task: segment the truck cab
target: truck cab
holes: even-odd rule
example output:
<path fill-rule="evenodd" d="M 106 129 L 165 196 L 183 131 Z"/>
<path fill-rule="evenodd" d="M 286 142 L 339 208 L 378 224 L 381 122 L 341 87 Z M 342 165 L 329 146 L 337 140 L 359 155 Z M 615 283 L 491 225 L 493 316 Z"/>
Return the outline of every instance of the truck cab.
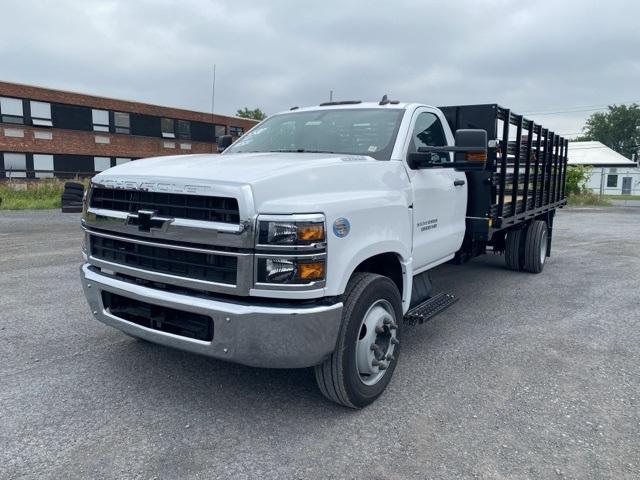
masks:
<path fill-rule="evenodd" d="M 461 128 L 454 133 L 449 125 L 465 121 L 459 110 L 442 109 L 420 104 L 383 101 L 374 103 L 338 102 L 278 113 L 258 124 L 221 154 L 157 157 L 117 166 L 94 177 L 85 202 L 83 218 L 85 263 L 81 267 L 82 284 L 94 317 L 132 336 L 173 347 L 255 367 L 286 368 L 314 367 L 319 388 L 328 399 L 356 409 L 373 402 L 386 388 L 398 363 L 403 320 L 422 319 L 451 302 L 434 299 L 427 271 L 449 260 L 466 260 L 491 248 L 511 254 L 511 268 L 531 270 L 525 243 L 531 222 L 545 222 L 545 239 L 537 232 L 538 268 L 550 250 L 550 212 L 563 203 L 560 192 L 534 212 L 528 201 L 531 196 L 536 207 L 540 191 L 521 192 L 520 164 L 513 165 L 508 128 L 501 153 L 497 140 L 488 148 L 487 134 L 497 135 L 499 107 L 494 106 L 485 129 Z M 533 173 L 532 135 L 526 154 L 520 155 L 523 125 L 535 133 L 535 124 L 520 119 L 516 152 L 527 172 L 526 186 L 547 177 L 537 163 Z M 531 215 L 509 225 L 504 202 L 508 186 L 514 191 L 512 217 L 528 211 Z M 558 152 L 552 178 L 560 186 L 563 162 Z M 492 208 L 503 198 L 500 219 Z M 505 183 L 494 183 L 495 171 L 500 171 Z M 487 214 L 468 214 L 478 210 L 477 197 Z M 508 113 L 507 126 L 519 120 Z M 537 154 L 550 152 L 546 142 Z M 473 114 L 465 127 L 478 123 Z M 474 197 L 469 199 L 470 180 Z"/>

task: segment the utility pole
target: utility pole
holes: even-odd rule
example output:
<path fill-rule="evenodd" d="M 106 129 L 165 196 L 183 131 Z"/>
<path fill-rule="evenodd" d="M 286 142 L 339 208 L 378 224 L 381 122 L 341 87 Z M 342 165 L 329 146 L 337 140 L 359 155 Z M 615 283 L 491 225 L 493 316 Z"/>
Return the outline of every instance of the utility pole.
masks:
<path fill-rule="evenodd" d="M 216 72 L 216 64 L 214 64 L 213 67 L 212 95 L 211 104 L 212 121 L 213 127 L 213 136 L 214 142 L 212 145 L 212 153 L 215 153 L 217 150 L 217 143 L 215 123 L 215 109 L 214 111 L 215 103 L 215 94 Z M 215 144 L 215 149 L 214 147 Z"/>

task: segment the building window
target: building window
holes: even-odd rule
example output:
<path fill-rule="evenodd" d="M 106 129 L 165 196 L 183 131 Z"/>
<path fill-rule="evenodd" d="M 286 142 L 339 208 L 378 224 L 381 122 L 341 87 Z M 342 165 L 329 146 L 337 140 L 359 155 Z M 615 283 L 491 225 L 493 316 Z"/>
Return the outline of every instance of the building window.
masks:
<path fill-rule="evenodd" d="M 189 121 L 183 120 L 179 120 L 177 121 L 178 127 L 178 135 L 180 139 L 191 139 L 191 125 Z"/>
<path fill-rule="evenodd" d="M 168 141 L 164 141 L 163 143 L 163 147 L 166 148 L 171 148 L 171 149 L 175 148 L 176 145 L 175 142 Z"/>
<path fill-rule="evenodd" d="M 161 125 L 162 137 L 167 138 L 175 138 L 175 134 L 174 121 L 173 119 L 163 118 L 161 120 Z"/>
<path fill-rule="evenodd" d="M 19 128 L 6 128 L 5 126 L 4 131 L 4 135 L 8 137 L 23 138 L 24 136 L 24 130 Z"/>
<path fill-rule="evenodd" d="M 130 134 L 130 118 L 129 113 L 119 112 L 114 112 L 114 117 L 115 133 Z"/>
<path fill-rule="evenodd" d="M 20 153 L 4 153 L 4 167 L 6 174 L 7 178 L 22 178 L 26 177 L 26 154 Z"/>
<path fill-rule="evenodd" d="M 607 187 L 610 188 L 615 188 L 617 187 L 618 179 L 618 175 L 608 175 L 607 178 Z"/>
<path fill-rule="evenodd" d="M 225 135 L 226 135 L 226 126 L 222 125 L 215 125 L 215 136 L 214 141 L 217 142 L 219 137 Z"/>
<path fill-rule="evenodd" d="M 53 177 L 54 163 L 54 159 L 53 155 L 45 154 L 33 154 L 33 166 L 35 173 L 36 178 L 48 178 Z"/>
<path fill-rule="evenodd" d="M 50 103 L 44 102 L 34 101 L 30 101 L 30 105 L 32 124 L 35 126 L 43 126 L 52 127 L 51 111 L 51 107 Z"/>
<path fill-rule="evenodd" d="M 123 158 L 120 157 L 116 158 L 116 165 L 118 165 L 132 161 L 131 160 L 131 158 Z"/>
<path fill-rule="evenodd" d="M 94 169 L 96 172 L 100 172 L 108 169 L 111 168 L 111 158 L 109 157 L 94 157 Z"/>
<path fill-rule="evenodd" d="M 93 109 L 92 112 L 93 130 L 100 132 L 109 132 L 109 112 L 105 110 L 99 110 Z"/>
<path fill-rule="evenodd" d="M 244 130 L 243 129 L 242 127 L 230 126 L 229 129 L 229 134 L 235 137 L 238 137 L 242 135 Z"/>
<path fill-rule="evenodd" d="M 2 122 L 20 124 L 24 124 L 23 103 L 21 99 L 12 98 L 4 97 L 0 97 L 0 113 Z"/>

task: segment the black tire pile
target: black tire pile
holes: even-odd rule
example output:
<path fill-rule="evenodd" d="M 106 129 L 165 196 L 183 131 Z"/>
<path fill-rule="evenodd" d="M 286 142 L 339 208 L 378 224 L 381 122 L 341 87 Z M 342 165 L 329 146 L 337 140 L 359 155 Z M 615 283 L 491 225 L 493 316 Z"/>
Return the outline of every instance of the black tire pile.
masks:
<path fill-rule="evenodd" d="M 76 182 L 66 182 L 61 199 L 62 213 L 75 213 L 82 212 L 82 201 L 84 193 L 84 185 Z"/>

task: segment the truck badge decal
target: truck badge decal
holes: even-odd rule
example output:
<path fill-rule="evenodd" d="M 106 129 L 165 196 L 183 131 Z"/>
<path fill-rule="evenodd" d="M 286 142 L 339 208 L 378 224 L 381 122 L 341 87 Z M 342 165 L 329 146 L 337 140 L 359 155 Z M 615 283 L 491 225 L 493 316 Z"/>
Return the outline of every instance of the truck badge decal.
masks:
<path fill-rule="evenodd" d="M 340 238 L 344 238 L 349 234 L 350 230 L 350 223 L 346 218 L 340 217 L 334 221 L 333 226 L 333 231 L 336 236 Z"/>
<path fill-rule="evenodd" d="M 425 221 L 418 222 L 417 224 L 417 228 L 422 232 L 437 228 L 438 224 L 438 220 L 439 219 L 435 218 L 434 219 L 430 219 Z"/>
<path fill-rule="evenodd" d="M 129 214 L 126 219 L 125 224 L 130 225 L 137 226 L 139 231 L 144 232 L 149 232 L 152 230 L 160 230 L 165 231 L 169 224 L 174 220 L 171 218 L 167 218 L 156 216 L 156 211 L 140 210 L 135 214 Z"/>

